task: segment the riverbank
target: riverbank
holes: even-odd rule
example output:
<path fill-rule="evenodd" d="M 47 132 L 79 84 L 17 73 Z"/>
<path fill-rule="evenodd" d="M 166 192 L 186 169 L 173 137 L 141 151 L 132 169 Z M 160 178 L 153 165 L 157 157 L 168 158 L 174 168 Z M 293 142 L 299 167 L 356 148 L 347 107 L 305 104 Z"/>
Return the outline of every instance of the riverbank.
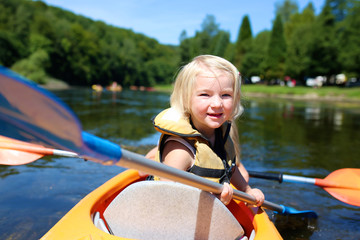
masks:
<path fill-rule="evenodd" d="M 49 78 L 46 84 L 40 85 L 41 86 L 46 89 L 51 90 L 60 90 L 69 89 L 71 86 L 65 82 L 54 78 Z"/>
<path fill-rule="evenodd" d="M 280 98 L 284 99 L 305 100 L 309 100 L 313 101 L 317 100 L 326 101 L 335 101 L 360 103 L 360 87 L 347 88 L 337 87 L 332 86 L 319 88 L 313 88 L 300 86 L 294 87 L 277 86 L 257 85 L 242 85 L 242 93 L 244 98 Z M 160 85 L 153 88 L 158 91 L 169 92 L 173 91 L 172 90 L 172 85 Z"/>
<path fill-rule="evenodd" d="M 360 103 L 360 87 L 345 88 L 343 87 L 335 87 L 333 86 L 329 87 L 313 88 L 300 86 L 294 87 L 277 86 L 257 85 L 242 85 L 242 93 L 244 98 L 272 98 L 289 99 L 298 100 L 321 101 L 347 102 Z M 69 89 L 71 86 L 64 82 L 56 79 L 52 79 L 45 85 L 41 86 L 49 90 L 58 90 Z M 171 85 L 156 85 L 154 88 L 155 91 L 166 92 L 171 93 L 173 86 Z"/>

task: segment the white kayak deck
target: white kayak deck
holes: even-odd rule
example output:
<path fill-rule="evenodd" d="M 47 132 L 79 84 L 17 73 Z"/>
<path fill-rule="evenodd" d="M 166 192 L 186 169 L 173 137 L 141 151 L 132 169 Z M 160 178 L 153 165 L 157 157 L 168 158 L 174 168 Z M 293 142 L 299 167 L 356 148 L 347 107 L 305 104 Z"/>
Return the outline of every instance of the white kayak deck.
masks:
<path fill-rule="evenodd" d="M 243 239 L 244 231 L 242 227 L 228 209 L 213 195 L 199 189 L 178 183 L 161 181 L 143 181 L 132 184 L 122 191 L 110 204 L 104 212 L 104 217 L 109 228 L 114 235 L 128 238 L 156 240 L 167 239 L 239 239 Z"/>

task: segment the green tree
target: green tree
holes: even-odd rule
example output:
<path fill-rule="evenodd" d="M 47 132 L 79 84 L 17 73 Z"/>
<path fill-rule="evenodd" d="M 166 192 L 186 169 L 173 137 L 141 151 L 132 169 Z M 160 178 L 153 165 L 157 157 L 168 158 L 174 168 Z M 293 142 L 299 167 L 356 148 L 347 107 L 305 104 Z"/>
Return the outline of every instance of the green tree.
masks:
<path fill-rule="evenodd" d="M 25 47 L 28 43 L 28 38 L 30 34 L 31 25 L 33 18 L 34 13 L 34 9 L 31 3 L 25 2 L 18 6 L 15 12 L 15 13 L 12 30 L 22 43 Z"/>
<path fill-rule="evenodd" d="M 245 15 L 242 20 L 242 22 L 239 31 L 237 40 L 235 46 L 235 52 L 234 63 L 241 71 L 244 56 L 249 50 L 251 48 L 252 34 L 249 17 Z"/>
<path fill-rule="evenodd" d="M 22 49 L 23 51 L 23 46 L 21 42 L 17 39 L 16 35 L 11 33 L 7 31 L 0 30 L 0 65 L 4 66 L 9 67 L 13 64 L 18 60 L 20 59 L 23 54 Z"/>
<path fill-rule="evenodd" d="M 228 46 L 230 43 L 230 34 L 229 32 L 221 31 L 215 36 L 214 41 L 214 48 L 212 52 L 212 54 L 217 56 L 224 57 Z"/>
<path fill-rule="evenodd" d="M 14 18 L 9 16 L 11 16 L 14 14 L 16 7 L 17 1 L 0 1 L 0 29 L 4 30 L 6 29 L 10 31 L 14 29 L 10 29 L 10 25 L 11 26 L 15 25 L 13 24 Z"/>
<path fill-rule="evenodd" d="M 313 25 L 315 21 L 316 16 L 315 14 L 315 10 L 312 3 L 309 3 L 304 9 L 301 13 L 296 13 L 291 15 L 290 20 L 285 23 L 284 26 L 284 30 L 285 38 L 286 40 L 290 40 L 292 36 L 291 35 L 295 32 L 297 28 L 302 27 L 305 25 Z"/>
<path fill-rule="evenodd" d="M 340 69 L 338 61 L 338 51 L 335 40 L 336 39 L 335 24 L 335 20 L 334 16 L 331 12 L 330 5 L 326 3 L 322 11 L 315 21 L 312 41 L 309 53 L 311 60 L 308 70 L 310 76 L 316 76 L 320 75 L 325 76 L 330 76 L 338 73 Z"/>
<path fill-rule="evenodd" d="M 192 56 L 191 55 L 191 39 L 189 39 L 185 30 L 183 30 L 180 36 L 180 44 L 179 48 L 180 52 L 180 56 L 181 62 L 189 62 Z"/>
<path fill-rule="evenodd" d="M 49 61 L 49 57 L 46 51 L 42 50 L 38 50 L 30 55 L 29 57 L 21 60 L 17 62 L 11 67 L 14 71 L 19 73 L 24 76 L 40 84 L 42 84 L 46 83 L 47 79 L 46 78 L 46 73 L 44 69 Z"/>
<path fill-rule="evenodd" d="M 276 19 L 275 19 L 269 42 L 268 48 L 266 64 L 266 77 L 268 80 L 281 79 L 284 77 L 285 63 L 286 49 L 287 49 L 285 40 L 282 20 L 280 15 L 277 15 Z"/>
<path fill-rule="evenodd" d="M 242 70 L 243 69 L 241 72 L 244 77 L 259 76 L 263 79 L 266 71 L 266 56 L 268 52 L 268 48 L 270 39 L 270 34 L 272 34 L 268 31 L 263 31 L 256 35 L 252 42 L 252 47 L 250 51 L 245 54 L 243 64 Z"/>
<path fill-rule="evenodd" d="M 114 81 L 120 83 L 120 80 L 123 79 L 123 67 L 121 57 L 118 51 L 120 48 L 120 42 L 115 40 L 107 42 L 105 37 L 99 40 L 99 55 L 97 60 L 98 62 L 98 77 L 91 82 L 97 84 L 104 85 L 108 85 Z"/>
<path fill-rule="evenodd" d="M 49 21 L 54 20 L 52 15 L 51 12 L 47 11 L 40 15 L 35 15 L 31 25 L 31 34 L 37 34 L 42 36 L 52 41 L 53 41 L 55 37 L 55 33 L 53 28 L 53 24 Z"/>
<path fill-rule="evenodd" d="M 347 73 L 349 77 L 360 77 L 360 37 L 359 39 L 360 33 L 360 4 L 358 1 L 344 20 L 344 30 L 339 35 L 339 50 L 340 48 L 339 57 L 339 61 L 342 65 L 342 69 Z"/>
<path fill-rule="evenodd" d="M 214 15 L 206 15 L 206 16 L 201 25 L 201 29 L 203 33 L 206 33 L 211 39 L 219 33 L 219 25 L 220 24 L 216 23 L 216 19 Z"/>
<path fill-rule="evenodd" d="M 312 36 L 313 32 L 311 26 L 303 25 L 305 26 L 299 26 L 292 35 L 289 41 L 286 61 L 285 65 L 285 69 L 286 75 L 288 75 L 295 79 L 299 80 L 304 84 L 305 77 L 309 75 L 308 71 L 309 71 L 311 61 L 311 57 L 309 54 L 309 48 L 312 43 Z"/>
<path fill-rule="evenodd" d="M 292 0 L 282 0 L 275 3 L 275 15 L 280 15 L 284 24 L 289 21 L 292 15 L 298 13 L 298 5 L 296 1 Z"/>
<path fill-rule="evenodd" d="M 310 3 L 303 11 L 302 13 L 297 13 L 291 16 L 290 20 L 285 27 L 288 45 L 285 66 L 285 74 L 291 76 L 291 77 L 301 81 L 304 81 L 305 76 L 309 75 L 308 70 L 310 68 L 310 64 L 311 60 L 310 53 L 311 46 L 313 42 L 314 32 L 315 12 L 312 4 Z"/>
<path fill-rule="evenodd" d="M 140 81 L 141 77 L 141 73 L 140 71 L 143 64 L 141 57 L 141 53 L 138 50 L 136 46 L 135 42 L 130 39 L 125 39 L 124 41 L 124 45 L 121 47 L 119 52 L 122 66 L 124 66 L 123 69 L 123 78 L 121 82 L 120 83 L 125 86 L 129 86 L 134 85 L 140 86 L 142 85 Z"/>
<path fill-rule="evenodd" d="M 97 72 L 93 70 L 97 68 L 98 45 L 97 39 L 94 35 L 87 31 L 79 24 L 76 23 L 71 25 L 70 29 L 66 36 L 63 37 L 59 43 L 60 45 L 58 49 L 58 55 L 52 57 L 59 61 L 59 65 L 54 65 L 52 69 L 56 68 L 57 69 L 55 73 L 58 78 L 65 80 L 72 85 L 90 85 L 96 77 Z"/>
<path fill-rule="evenodd" d="M 354 6 L 355 3 L 356 5 L 357 0 L 326 0 L 326 5 L 330 6 L 332 14 L 334 15 L 336 23 L 337 22 L 343 21 Z"/>
<path fill-rule="evenodd" d="M 31 54 L 41 49 L 45 50 L 46 52 L 50 52 L 52 49 L 52 43 L 49 39 L 42 35 L 36 34 L 31 34 L 29 38 L 29 42 L 28 49 L 29 53 Z"/>
<path fill-rule="evenodd" d="M 180 37 L 180 54 L 182 63 L 187 62 L 194 57 L 201 54 L 214 54 L 215 51 L 221 51 L 220 47 L 218 46 L 218 42 L 221 41 L 226 42 L 226 36 L 220 36 L 224 33 L 219 29 L 219 25 L 216 21 L 215 17 L 212 15 L 207 15 L 203 21 L 201 25 L 201 31 L 196 31 L 195 36 L 191 38 L 187 38 L 186 34 L 187 33 L 183 31 Z"/>
<path fill-rule="evenodd" d="M 212 52 L 215 46 L 214 42 L 220 30 L 219 31 L 219 26 L 216 22 L 215 16 L 211 15 L 207 15 L 201 25 L 201 31 L 196 34 L 196 40 L 195 42 L 198 48 L 198 52 L 195 55 L 210 53 Z"/>
<path fill-rule="evenodd" d="M 224 54 L 224 58 L 230 61 L 230 62 L 234 62 L 235 52 L 235 44 L 234 44 L 230 42 L 229 43 L 226 47 Z"/>

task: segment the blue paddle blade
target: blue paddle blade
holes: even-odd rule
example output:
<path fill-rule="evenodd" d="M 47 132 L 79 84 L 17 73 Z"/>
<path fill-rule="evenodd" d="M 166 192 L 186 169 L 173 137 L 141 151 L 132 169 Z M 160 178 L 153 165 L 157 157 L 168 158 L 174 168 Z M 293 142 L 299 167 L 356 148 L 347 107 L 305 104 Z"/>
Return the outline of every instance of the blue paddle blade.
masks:
<path fill-rule="evenodd" d="M 40 88 L 35 84 L 25 79 L 11 71 L 1 66 L 0 71 L 0 114 L 0 130 L 2 135 L 18 139 L 19 140 L 55 147 L 61 147 L 78 152 L 82 145 L 81 137 L 80 124 L 71 110 L 65 106 L 62 102 L 49 92 Z"/>
<path fill-rule="evenodd" d="M 0 66 L 0 135 L 28 142 L 75 152 L 87 159 L 107 164 L 113 164 L 119 160 L 121 156 L 121 150 L 119 146 L 89 134 L 83 133 L 81 125 L 75 114 L 61 101 L 56 96 L 19 75 L 4 67 Z M 111 151 L 105 153 L 103 151 Z"/>
<path fill-rule="evenodd" d="M 280 204 L 280 205 L 283 209 L 282 212 L 278 212 L 278 211 L 275 212 L 281 215 L 296 215 L 301 217 L 310 218 L 316 218 L 318 217 L 317 213 L 311 210 L 306 210 L 300 211 L 295 209 L 291 207 L 285 206 Z"/>

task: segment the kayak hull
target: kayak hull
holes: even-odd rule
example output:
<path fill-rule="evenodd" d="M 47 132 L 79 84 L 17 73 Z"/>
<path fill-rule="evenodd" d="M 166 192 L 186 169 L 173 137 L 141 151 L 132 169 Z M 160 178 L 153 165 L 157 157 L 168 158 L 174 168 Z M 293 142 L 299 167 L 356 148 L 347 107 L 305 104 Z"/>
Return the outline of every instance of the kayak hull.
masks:
<path fill-rule="evenodd" d="M 136 182 L 145 180 L 143 179 L 136 170 L 127 170 L 111 179 L 85 197 L 76 205 L 56 224 L 40 239 L 44 240 L 51 239 L 51 240 L 66 239 L 92 240 L 96 239 L 113 240 L 126 239 L 106 233 L 95 226 L 93 221 L 95 213 L 99 212 L 102 218 L 105 210 L 115 197 L 128 186 Z M 231 203 L 227 206 L 244 229 L 247 236 L 250 240 L 250 235 L 255 233 L 255 240 L 272 239 L 282 239 L 282 238 L 272 222 L 269 219 L 267 214 L 260 208 L 249 208 L 241 202 L 235 201 L 231 201 Z"/>

